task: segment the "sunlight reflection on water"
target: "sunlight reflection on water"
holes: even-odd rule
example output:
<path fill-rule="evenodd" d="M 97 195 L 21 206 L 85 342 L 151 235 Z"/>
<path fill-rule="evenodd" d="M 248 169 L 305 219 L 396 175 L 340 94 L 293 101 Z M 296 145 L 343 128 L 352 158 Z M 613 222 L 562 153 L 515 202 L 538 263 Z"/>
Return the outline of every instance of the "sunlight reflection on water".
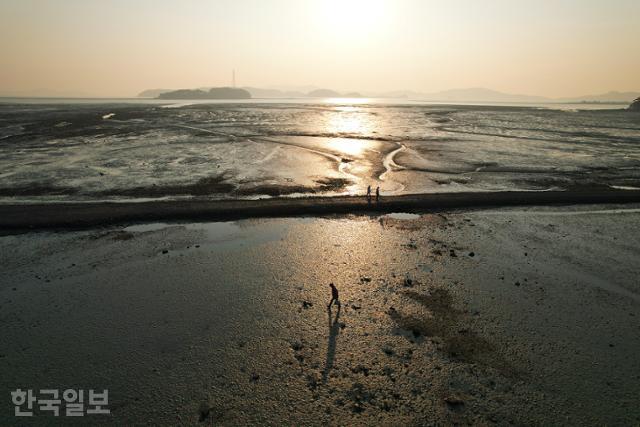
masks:
<path fill-rule="evenodd" d="M 358 156 L 364 153 L 368 149 L 370 149 L 370 142 L 366 140 L 361 140 L 345 138 L 333 138 L 327 141 L 327 145 L 331 148 L 352 156 Z"/>
<path fill-rule="evenodd" d="M 149 223 L 137 224 L 126 227 L 122 231 L 137 233 L 152 233 L 172 229 L 183 229 L 201 233 L 197 248 L 212 250 L 230 250 L 251 247 L 278 240 L 285 236 L 292 221 L 283 221 L 277 220 L 269 221 L 269 227 L 263 227 L 261 222 L 248 220 L 249 221 L 225 222 L 195 223 L 171 224 L 167 223 Z M 189 252 L 184 248 L 171 251 L 175 253 Z M 296 219 L 292 223 L 304 223 L 308 219 Z"/>
<path fill-rule="evenodd" d="M 329 117 L 325 125 L 325 131 L 329 133 L 339 133 L 360 134 L 365 135 L 371 133 L 374 129 L 374 124 L 369 114 L 362 109 L 354 107 L 347 108 L 338 108 L 331 112 Z"/>
<path fill-rule="evenodd" d="M 364 109 L 360 107 L 349 106 L 338 107 L 329 113 L 328 117 L 324 124 L 324 132 L 328 134 L 337 135 L 369 137 L 375 133 L 376 124 L 373 119 L 375 116 L 371 115 Z M 371 145 L 365 140 L 361 140 L 337 137 L 328 142 L 329 147 L 353 156 L 361 155 Z"/>
<path fill-rule="evenodd" d="M 370 104 L 373 100 L 369 98 L 327 98 L 322 101 L 327 104 L 343 105 L 344 104 L 351 105 L 355 105 Z"/>

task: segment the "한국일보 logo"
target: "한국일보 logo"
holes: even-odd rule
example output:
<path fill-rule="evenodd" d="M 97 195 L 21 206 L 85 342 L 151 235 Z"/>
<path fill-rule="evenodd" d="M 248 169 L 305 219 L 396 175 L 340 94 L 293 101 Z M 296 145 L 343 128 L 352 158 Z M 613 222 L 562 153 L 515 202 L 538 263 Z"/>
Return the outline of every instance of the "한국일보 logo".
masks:
<path fill-rule="evenodd" d="M 110 414 L 110 410 L 107 408 L 108 402 L 108 390 L 103 390 L 101 393 L 92 389 L 88 390 L 86 403 L 85 400 L 85 390 L 66 389 L 60 394 L 59 389 L 42 389 L 37 393 L 30 389 L 24 390 L 19 389 L 10 392 L 14 410 L 14 415 L 18 417 L 33 417 L 34 413 L 42 415 L 50 414 L 56 417 L 62 416 L 73 417 L 81 417 L 85 415 L 91 415 Z"/>

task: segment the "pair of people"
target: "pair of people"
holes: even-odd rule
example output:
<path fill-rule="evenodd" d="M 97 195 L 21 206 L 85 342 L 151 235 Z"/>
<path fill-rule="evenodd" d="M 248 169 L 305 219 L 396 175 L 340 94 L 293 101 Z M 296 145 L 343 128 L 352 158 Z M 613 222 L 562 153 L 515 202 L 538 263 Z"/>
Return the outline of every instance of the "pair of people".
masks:
<path fill-rule="evenodd" d="M 371 199 L 372 196 L 371 191 L 371 185 L 369 185 L 367 189 L 367 198 L 370 199 Z M 380 196 L 380 188 L 378 185 L 376 188 L 376 201 L 378 201 Z"/>

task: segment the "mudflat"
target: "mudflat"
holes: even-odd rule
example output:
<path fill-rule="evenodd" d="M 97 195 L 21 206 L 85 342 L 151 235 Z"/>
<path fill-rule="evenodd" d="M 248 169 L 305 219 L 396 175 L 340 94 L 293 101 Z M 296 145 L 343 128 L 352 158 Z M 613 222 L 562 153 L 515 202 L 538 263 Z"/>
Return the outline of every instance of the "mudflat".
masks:
<path fill-rule="evenodd" d="M 335 215 L 322 218 L 253 219 L 228 222 L 139 224 L 60 232 L 40 231 L 0 237 L 1 270 L 0 275 L 0 375 L 4 395 L 17 388 L 108 388 L 110 416 L 84 416 L 81 424 L 214 424 L 218 425 L 421 424 L 590 424 L 627 425 L 640 423 L 640 337 L 639 236 L 640 204 L 570 207 L 526 207 L 416 214 Z M 1 400 L 0 425 L 13 423 L 13 409 L 9 398 Z M 341 305 L 327 310 L 331 281 L 339 288 Z M 52 420 L 42 415 L 28 421 L 45 425 Z"/>

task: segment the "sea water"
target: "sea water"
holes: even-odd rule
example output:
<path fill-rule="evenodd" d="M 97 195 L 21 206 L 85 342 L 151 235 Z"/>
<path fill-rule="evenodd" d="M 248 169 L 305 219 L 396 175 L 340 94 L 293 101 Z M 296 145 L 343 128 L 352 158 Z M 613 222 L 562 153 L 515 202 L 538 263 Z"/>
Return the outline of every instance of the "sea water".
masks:
<path fill-rule="evenodd" d="M 211 199 L 353 195 L 366 193 L 367 187 L 379 187 L 383 196 L 396 194 L 522 190 L 537 191 L 601 187 L 624 189 L 640 188 L 640 115 L 620 109 L 580 109 L 585 106 L 549 105 L 516 106 L 446 105 L 358 100 L 320 100 L 172 103 L 155 101 L 55 100 L 6 100 L 0 104 L 0 202 L 186 199 Z"/>

